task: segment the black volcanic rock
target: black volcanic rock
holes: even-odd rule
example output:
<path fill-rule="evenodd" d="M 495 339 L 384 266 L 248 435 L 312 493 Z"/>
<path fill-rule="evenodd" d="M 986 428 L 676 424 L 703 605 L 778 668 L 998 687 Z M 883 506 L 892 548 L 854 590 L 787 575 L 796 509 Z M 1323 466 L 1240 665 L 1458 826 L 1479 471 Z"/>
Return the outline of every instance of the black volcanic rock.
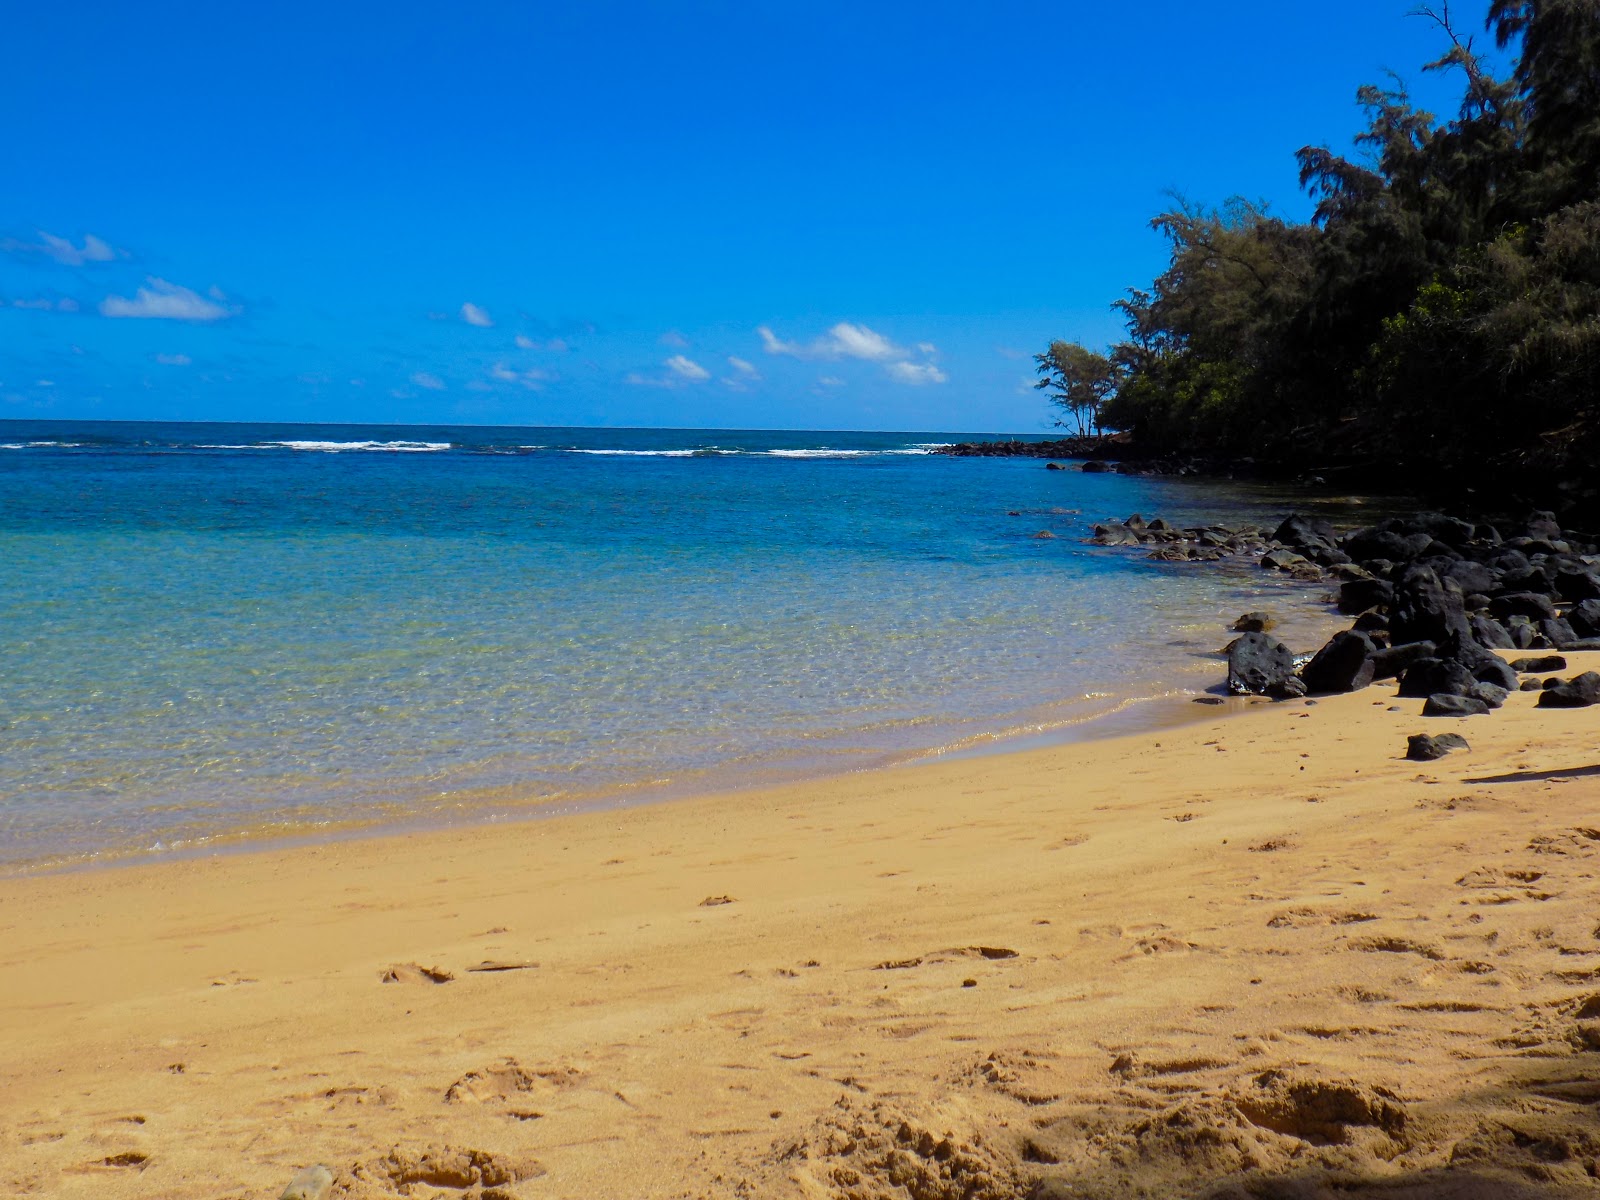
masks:
<path fill-rule="evenodd" d="M 1374 656 L 1376 649 L 1368 635 L 1355 631 L 1344 631 L 1335 635 L 1300 672 L 1301 678 L 1311 693 L 1343 693 L 1361 689 L 1372 683 L 1375 676 Z"/>
<path fill-rule="evenodd" d="M 1434 761 L 1457 749 L 1468 750 L 1470 746 L 1465 738 L 1455 733 L 1446 733 L 1438 735 L 1430 735 L 1422 734 L 1409 736 L 1406 758 L 1415 761 Z"/>
<path fill-rule="evenodd" d="M 1483 700 L 1476 697 L 1447 694 L 1438 694 L 1427 697 L 1422 713 L 1423 716 L 1465 717 L 1476 715 L 1487 715 L 1490 711 L 1490 706 Z"/>
<path fill-rule="evenodd" d="M 1234 694 L 1268 694 L 1270 688 L 1281 685 L 1294 676 L 1294 655 L 1287 646 L 1264 633 L 1255 632 L 1242 635 L 1228 647 L 1228 690 Z"/>

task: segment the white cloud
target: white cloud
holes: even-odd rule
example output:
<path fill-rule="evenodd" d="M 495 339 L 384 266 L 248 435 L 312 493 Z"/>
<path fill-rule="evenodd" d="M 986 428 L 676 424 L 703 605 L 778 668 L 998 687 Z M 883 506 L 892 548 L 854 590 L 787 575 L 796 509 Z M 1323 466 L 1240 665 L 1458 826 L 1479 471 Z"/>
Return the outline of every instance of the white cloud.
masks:
<path fill-rule="evenodd" d="M 485 309 L 471 302 L 464 302 L 460 310 L 460 318 L 468 324 L 478 327 L 489 327 L 493 326 L 493 321 Z"/>
<path fill-rule="evenodd" d="M 649 377 L 641 375 L 635 372 L 630 372 L 624 379 L 624 383 L 630 386 L 673 388 L 681 386 L 680 382 L 674 379 Z"/>
<path fill-rule="evenodd" d="M 410 382 L 419 387 L 430 390 L 446 390 L 446 384 L 437 376 L 428 372 L 418 372 L 410 375 Z"/>
<path fill-rule="evenodd" d="M 688 380 L 698 382 L 708 379 L 711 375 L 704 367 L 680 354 L 667 359 L 665 365 L 678 375 Z"/>
<path fill-rule="evenodd" d="M 91 234 L 85 235 L 83 246 L 77 246 L 69 239 L 39 231 L 39 243 L 30 243 L 8 238 L 0 242 L 0 251 L 25 254 L 42 254 L 66 266 L 81 266 L 86 263 L 112 261 L 118 256 L 116 251 L 103 240 Z"/>
<path fill-rule="evenodd" d="M 133 299 L 109 295 L 100 305 L 101 314 L 113 318 L 146 318 L 197 321 L 214 321 L 233 315 L 229 309 L 186 288 L 152 276 L 146 280 L 148 286 L 138 288 Z"/>
<path fill-rule="evenodd" d="M 934 364 L 920 364 L 904 361 L 897 361 L 887 364 L 886 369 L 890 377 L 898 382 L 916 386 L 931 384 L 940 384 L 947 381 L 947 376 Z"/>
<path fill-rule="evenodd" d="M 681 349 L 688 348 L 690 343 L 686 337 L 676 330 L 669 330 L 658 338 L 660 344 L 671 347 Z"/>
<path fill-rule="evenodd" d="M 807 345 L 781 340 L 769 326 L 759 326 L 757 332 L 762 340 L 764 350 L 770 354 L 816 359 L 856 358 L 871 361 L 886 361 L 906 357 L 906 352 L 878 333 L 865 326 L 846 322 L 839 322 L 828 330 L 826 334 Z"/>
<path fill-rule="evenodd" d="M 193 360 L 187 354 L 170 354 L 158 353 L 153 356 L 155 362 L 163 365 L 174 366 L 190 366 Z"/>
<path fill-rule="evenodd" d="M 760 379 L 758 369 L 751 362 L 736 356 L 729 356 L 727 360 L 730 366 L 739 373 L 752 378 Z"/>
<path fill-rule="evenodd" d="M 937 349 L 934 344 L 927 342 L 919 342 L 916 347 L 917 351 L 925 355 L 930 356 L 936 353 Z"/>
<path fill-rule="evenodd" d="M 518 349 L 534 351 L 542 350 L 554 352 L 564 352 L 570 347 L 564 339 L 554 338 L 542 343 L 524 334 L 517 334 L 514 341 Z"/>
<path fill-rule="evenodd" d="M 819 386 L 833 388 L 845 386 L 845 380 L 836 376 L 821 376 L 817 381 Z"/>
<path fill-rule="evenodd" d="M 517 384 L 529 390 L 540 390 L 543 384 L 549 377 L 547 372 L 534 368 L 519 371 L 508 366 L 504 363 L 496 363 L 489 371 L 490 377 L 500 382 Z"/>
<path fill-rule="evenodd" d="M 60 299 L 57 303 L 57 309 L 62 312 L 75 313 L 80 310 L 80 305 L 76 300 L 69 297 Z"/>

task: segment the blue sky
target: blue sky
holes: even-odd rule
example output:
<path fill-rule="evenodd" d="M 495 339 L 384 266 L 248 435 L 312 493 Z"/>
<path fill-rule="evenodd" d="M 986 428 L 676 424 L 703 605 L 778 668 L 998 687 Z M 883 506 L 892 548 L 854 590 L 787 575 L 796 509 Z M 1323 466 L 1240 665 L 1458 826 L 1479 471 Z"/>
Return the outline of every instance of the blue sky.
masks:
<path fill-rule="evenodd" d="M 1405 0 L 1353 0 L 1336 6 L 1243 0 L 1232 3 L 589 3 L 47 4 L 9 5 L 4 187 L 0 189 L 0 418 L 186 419 L 986 430 L 1041 430 L 1050 416 L 1029 383 L 1032 354 L 1054 336 L 1103 343 L 1118 333 L 1108 303 L 1161 268 L 1164 246 L 1146 224 L 1171 188 L 1208 204 L 1238 193 L 1303 217 L 1292 151 L 1311 141 L 1346 148 L 1360 123 L 1354 89 L 1395 69 L 1436 112 L 1453 109 L 1454 84 L 1420 72 L 1442 42 Z M 1480 32 L 1486 0 L 1455 5 L 1460 26 Z"/>

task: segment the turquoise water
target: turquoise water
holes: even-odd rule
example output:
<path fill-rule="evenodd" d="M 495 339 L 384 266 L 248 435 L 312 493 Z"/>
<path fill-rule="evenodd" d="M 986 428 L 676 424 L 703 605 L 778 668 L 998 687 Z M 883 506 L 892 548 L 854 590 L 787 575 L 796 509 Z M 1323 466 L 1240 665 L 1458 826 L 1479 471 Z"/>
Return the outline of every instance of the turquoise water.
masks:
<path fill-rule="evenodd" d="M 1273 590 L 1262 572 L 1181 568 L 1080 544 L 1092 521 L 1136 511 L 1179 519 L 1276 519 L 1288 502 L 1271 492 L 1182 481 L 1045 471 L 1037 460 L 950 459 L 925 450 L 970 434 L 4 423 L 0 436 L 0 861 L 18 864 L 116 856 L 248 836 L 417 820 L 482 818 L 548 804 L 854 769 L 1002 732 L 1068 725 L 1137 698 L 1214 683 L 1222 621 Z"/>

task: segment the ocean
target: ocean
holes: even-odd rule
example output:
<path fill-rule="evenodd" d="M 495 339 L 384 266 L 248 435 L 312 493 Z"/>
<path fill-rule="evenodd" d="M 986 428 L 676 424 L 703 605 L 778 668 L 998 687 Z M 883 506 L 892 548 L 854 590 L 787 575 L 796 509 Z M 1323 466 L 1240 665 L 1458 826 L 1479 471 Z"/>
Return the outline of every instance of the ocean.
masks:
<path fill-rule="evenodd" d="M 1038 459 L 956 459 L 929 450 L 984 434 L 50 422 L 0 422 L 0 862 L 12 869 L 119 860 L 247 841 L 425 822 L 485 820 L 880 766 L 1043 732 L 1072 737 L 1141 701 L 1215 685 L 1232 616 L 1267 603 L 1312 625 L 1318 616 L 1307 597 L 1258 569 L 1181 566 L 1083 544 L 1092 522 L 1136 512 L 1180 522 L 1276 522 L 1298 499 L 1278 489 L 1236 484 L 1046 470 Z"/>

